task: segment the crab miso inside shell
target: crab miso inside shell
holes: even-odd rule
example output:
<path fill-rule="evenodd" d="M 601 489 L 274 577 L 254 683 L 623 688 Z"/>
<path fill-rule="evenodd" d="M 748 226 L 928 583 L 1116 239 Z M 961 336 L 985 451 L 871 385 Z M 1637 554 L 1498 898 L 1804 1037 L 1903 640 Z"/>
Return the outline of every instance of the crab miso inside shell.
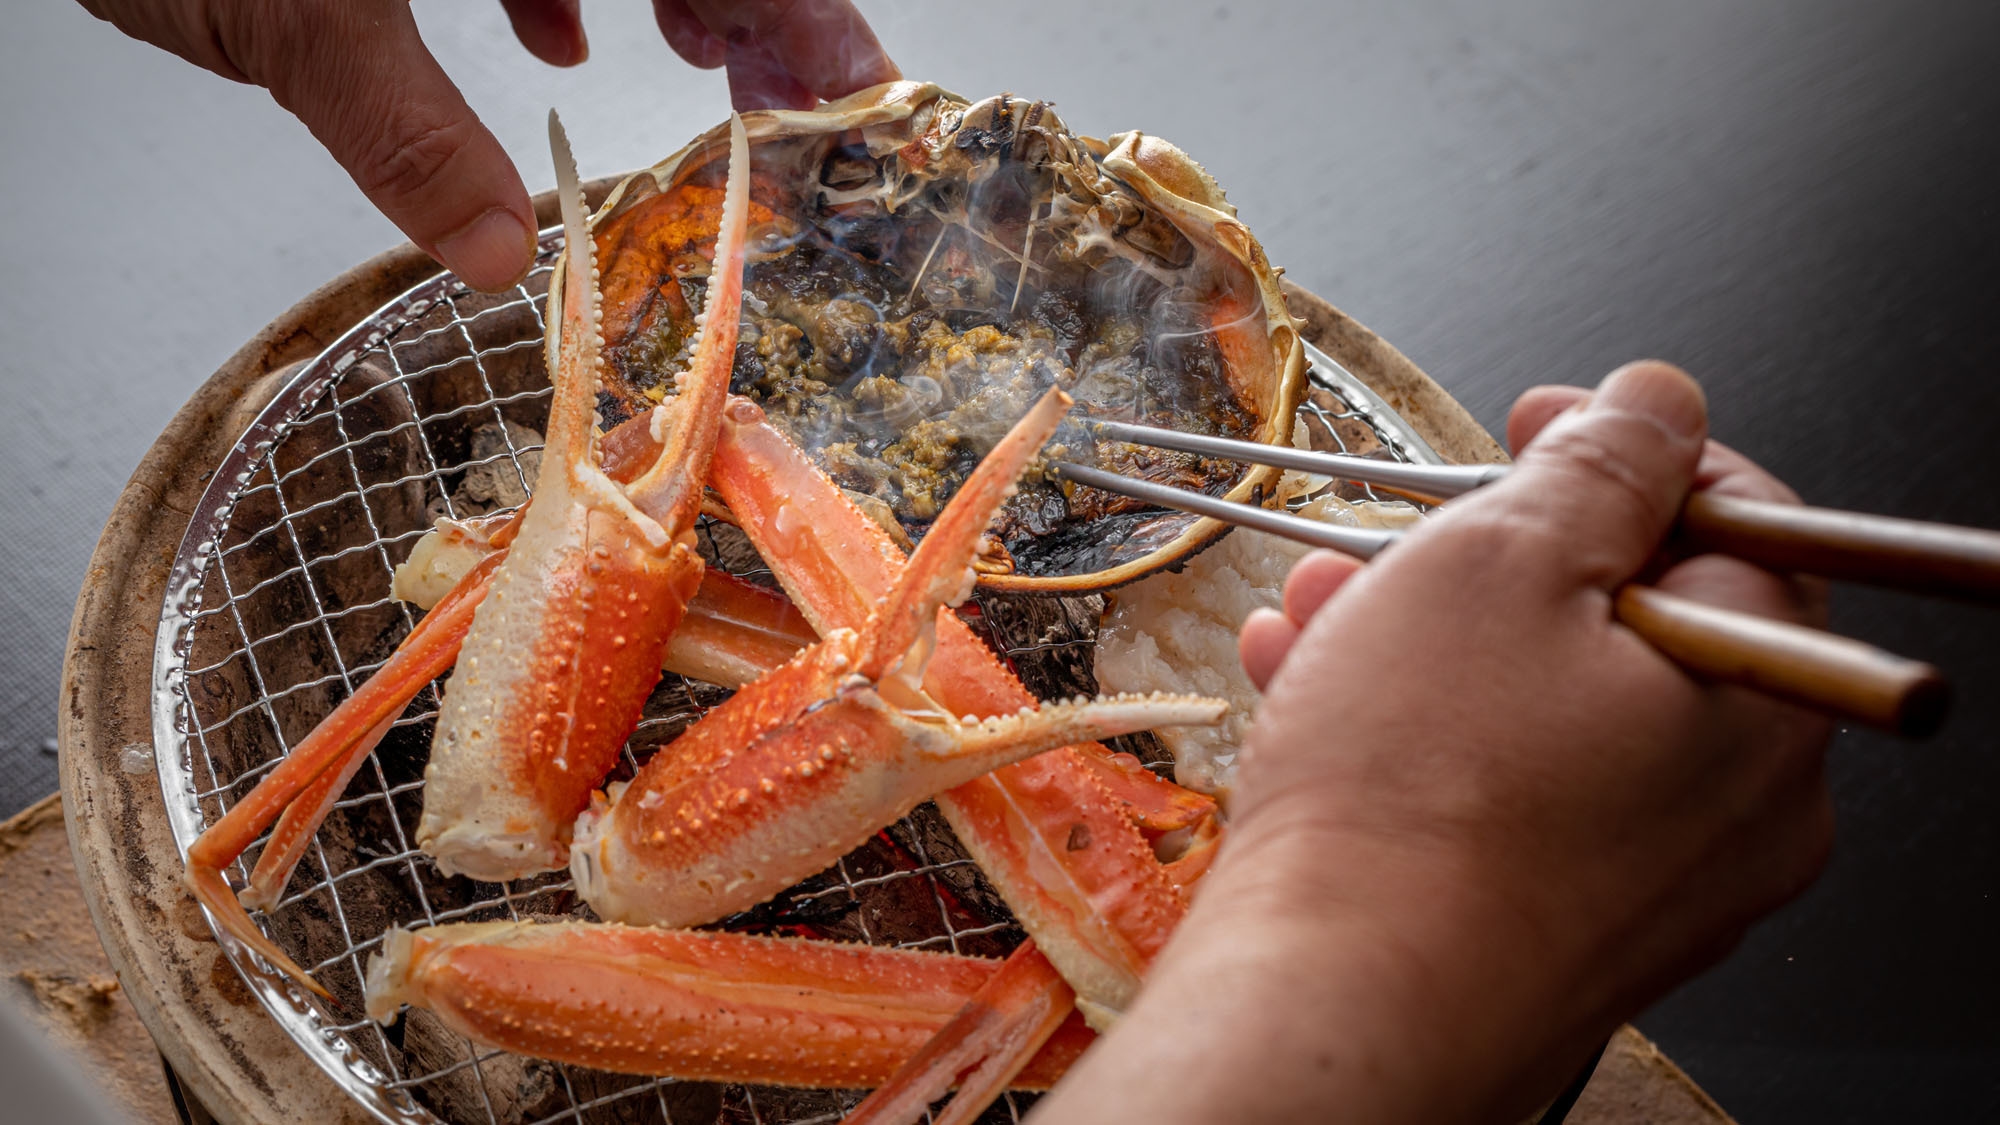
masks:
<path fill-rule="evenodd" d="M 744 114 L 752 149 L 751 248 L 731 390 L 752 400 L 842 485 L 918 539 L 983 454 L 1049 385 L 1062 385 L 1078 402 L 1046 454 L 1240 501 L 1270 501 L 1279 471 L 1095 439 L 1092 419 L 1115 419 L 1287 445 L 1306 370 L 1298 333 L 1263 252 L 1207 173 L 1171 143 L 1135 131 L 1100 141 L 1070 133 L 1046 104 L 1003 95 L 971 104 L 933 85 L 899 81 L 812 110 Z M 726 165 L 726 134 L 719 128 L 618 186 L 592 223 L 603 280 L 607 423 L 642 410 L 672 394 L 672 373 L 684 367 L 703 302 Z M 1120 584 L 1182 560 L 1221 534 L 1222 525 L 1061 481 L 1037 461 L 996 523 L 979 579 L 985 587 L 1072 595 Z"/>

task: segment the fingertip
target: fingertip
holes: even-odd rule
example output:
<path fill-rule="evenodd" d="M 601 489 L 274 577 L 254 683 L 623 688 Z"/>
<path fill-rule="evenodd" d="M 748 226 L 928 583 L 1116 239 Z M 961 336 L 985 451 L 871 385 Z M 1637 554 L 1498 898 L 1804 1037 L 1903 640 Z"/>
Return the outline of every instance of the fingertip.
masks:
<path fill-rule="evenodd" d="M 459 229 L 437 240 L 433 253 L 436 258 L 468 285 L 483 292 L 501 292 L 519 284 L 533 264 L 536 237 L 532 227 L 507 208 L 496 205 Z"/>
<path fill-rule="evenodd" d="M 1293 567 L 1287 578 L 1283 592 L 1283 614 L 1293 625 L 1302 627 L 1364 564 L 1353 557 L 1330 550 L 1316 550 L 1301 558 Z"/>
<path fill-rule="evenodd" d="M 1577 582 L 1609 589 L 1632 579 L 1658 550 L 1685 500 L 1705 447 L 1706 401 L 1697 383 L 1677 367 L 1657 361 L 1643 361 L 1618 368 L 1574 408 L 1547 415 L 1553 396 L 1536 403 L 1543 426 L 1521 450 L 1518 466 L 1501 485 L 1466 500 L 1461 510 L 1480 508 L 1509 526 L 1533 530 L 1522 546 L 1535 551 L 1537 572 L 1561 586 Z M 1523 417 L 1521 430 L 1537 419 Z"/>
<path fill-rule="evenodd" d="M 1705 440 L 1707 429 L 1706 397 L 1698 382 L 1677 366 L 1658 360 L 1640 360 L 1620 366 L 1604 379 L 1586 409 L 1621 413 L 1646 420 L 1677 441 Z"/>
<path fill-rule="evenodd" d="M 1695 487 L 1721 495 L 1794 504 L 1802 503 L 1800 495 L 1782 480 L 1743 454 L 1721 443 L 1711 440 L 1706 443 L 1696 476 Z"/>
<path fill-rule="evenodd" d="M 501 0 L 518 40 L 536 58 L 552 66 L 571 67 L 588 60 L 589 49 L 581 18 L 578 0 Z"/>
<path fill-rule="evenodd" d="M 1589 400 L 1591 393 L 1587 388 L 1564 385 L 1545 385 L 1531 388 L 1519 397 L 1510 411 L 1506 428 L 1508 447 L 1517 455 L 1555 418 Z"/>
<path fill-rule="evenodd" d="M 391 5 L 385 18 L 376 19 L 360 6 L 308 5 L 310 28 L 319 41 L 343 45 L 344 49 L 307 52 L 268 87 L 279 104 L 295 113 L 353 178 L 364 195 L 417 244 L 475 288 L 502 291 L 522 279 L 532 264 L 536 226 L 524 184 L 502 145 L 482 123 L 424 44 L 408 7 Z"/>
<path fill-rule="evenodd" d="M 687 0 L 654 0 L 656 23 L 669 45 L 684 61 L 700 69 L 715 69 L 725 65 L 727 45 L 722 38 L 712 33 L 688 5 Z"/>
<path fill-rule="evenodd" d="M 1300 630 L 1283 614 L 1276 610 L 1261 607 L 1250 612 L 1239 632 L 1239 659 L 1248 678 L 1259 692 L 1266 690 L 1268 683 L 1296 640 Z"/>
<path fill-rule="evenodd" d="M 744 21 L 730 35 L 732 42 L 743 29 L 754 32 L 755 38 L 811 106 L 818 98 L 834 99 L 902 76 L 864 17 L 849 0 L 818 0 L 811 4 L 755 3 L 740 5 L 739 18 Z"/>

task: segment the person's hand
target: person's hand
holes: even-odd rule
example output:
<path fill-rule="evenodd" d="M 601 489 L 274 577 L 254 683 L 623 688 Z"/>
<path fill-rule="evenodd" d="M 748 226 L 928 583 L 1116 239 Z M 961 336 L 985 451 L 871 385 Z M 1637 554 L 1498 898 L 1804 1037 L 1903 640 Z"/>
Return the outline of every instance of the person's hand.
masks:
<path fill-rule="evenodd" d="M 1290 575 L 1282 611 L 1263 612 L 1241 634 L 1245 667 L 1267 691 L 1240 764 L 1230 839 L 1134 1008 L 1048 1104 L 1053 1121 L 1109 1107 L 1090 1092 L 1116 1090 L 1121 1113 L 1192 1121 L 1213 1110 L 1238 1120 L 1294 1120 L 1336 1104 L 1350 1120 L 1518 1120 L 1559 1088 L 1618 1021 L 1727 951 L 1750 922 L 1799 892 L 1819 871 L 1832 835 L 1821 765 L 1828 724 L 1791 706 L 1693 679 L 1611 618 L 1612 591 L 1638 577 L 1692 599 L 1812 625 L 1824 619 L 1822 589 L 1719 556 L 1675 560 L 1660 551 L 1690 488 L 1796 502 L 1789 491 L 1738 454 L 1706 440 L 1700 390 L 1675 368 L 1649 362 L 1616 371 L 1596 392 L 1544 387 L 1518 402 L 1508 429 L 1520 461 L 1504 482 L 1449 504 L 1367 568 L 1330 554 L 1307 556 Z M 1143 1076 L 1174 1074 L 1171 1089 Z"/>
<path fill-rule="evenodd" d="M 229 79 L 263 86 L 310 129 L 374 204 L 415 243 L 476 288 L 499 291 L 516 283 L 532 264 L 536 223 L 521 176 L 422 42 L 407 0 L 82 0 L 85 9 L 125 31 Z M 654 0 L 657 21 L 674 51 L 698 67 L 726 66 L 736 108 L 803 107 L 901 76 L 849 0 Z M 535 56 L 554 66 L 582 63 L 588 52 L 577 0 L 502 0 L 519 39 Z"/>

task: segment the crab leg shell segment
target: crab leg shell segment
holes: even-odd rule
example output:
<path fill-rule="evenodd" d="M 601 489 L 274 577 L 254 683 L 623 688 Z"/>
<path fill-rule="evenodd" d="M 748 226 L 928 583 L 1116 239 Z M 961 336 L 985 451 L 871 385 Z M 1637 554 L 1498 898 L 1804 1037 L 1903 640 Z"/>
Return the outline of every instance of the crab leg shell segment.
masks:
<path fill-rule="evenodd" d="M 930 1105 L 956 1086 L 959 1094 L 932 1120 L 932 1125 L 968 1125 L 1044 1051 L 1044 1045 L 1063 1027 L 1082 1023 L 1074 1010 L 1074 994 L 1032 941 L 1022 944 L 951 1019 L 916 1055 L 843 1118 L 843 1125 L 911 1125 L 924 1118 Z"/>
<path fill-rule="evenodd" d="M 749 153 L 746 133 L 740 115 L 730 119 L 730 156 L 716 247 L 703 309 L 697 318 L 697 338 L 690 367 L 683 376 L 674 409 L 669 413 L 656 409 L 653 435 L 666 443 L 651 467 L 628 486 L 632 501 L 672 528 L 692 527 L 700 508 L 718 429 L 719 417 L 726 400 L 739 334 L 748 215 Z"/>
<path fill-rule="evenodd" d="M 393 726 L 397 716 L 391 715 L 366 734 L 342 763 L 321 773 L 285 810 L 272 831 L 245 888 L 238 897 L 245 907 L 268 911 L 276 906 L 285 886 L 317 830 L 360 767 Z"/>
<path fill-rule="evenodd" d="M 924 1046 L 1001 968 L 1001 962 L 911 950 L 588 923 L 486 923 L 391 931 L 367 972 L 368 1015 L 385 1022 L 405 1003 L 426 1008 L 454 1030 L 494 1047 L 551 1060 L 624 1073 L 811 1087 L 862 1088 L 880 1085 Z M 1052 1037 L 1016 1079 L 1021 1088 L 1046 1089 L 1065 1071 L 1091 1039 L 1075 1022 Z"/>
<path fill-rule="evenodd" d="M 571 865 L 581 894 L 606 919 L 676 926 L 699 925 L 751 906 L 823 868 L 934 793 L 1026 756 L 1080 739 L 1111 736 L 1161 724 L 1218 721 L 1226 706 L 1219 701 L 1161 696 L 1072 701 L 979 720 L 940 713 L 918 684 L 940 612 L 971 590 L 971 558 L 990 518 L 1011 491 L 1011 483 L 1056 425 L 1069 402 L 1058 390 L 1032 409 L 975 470 L 861 631 L 837 630 L 794 661 L 742 690 L 640 769 L 633 782 L 580 820 Z"/>
<path fill-rule="evenodd" d="M 1123 1009 L 1137 990 L 1143 973 L 1185 912 L 1186 898 L 1084 755 L 1106 753 L 1099 747 L 1059 749 L 993 772 L 938 795 L 936 802 L 965 846 L 1087 1008 L 1102 1020 Z M 904 560 L 886 534 L 859 510 L 799 450 L 767 423 L 754 405 L 738 399 L 727 411 L 710 479 L 761 554 L 786 559 L 777 578 L 818 632 L 857 627 L 895 580 Z M 950 711 L 1003 715 L 1034 704 L 1034 699 L 956 615 L 939 615 L 936 650 L 926 669 L 925 690 Z M 787 509 L 810 506 L 813 520 L 787 515 Z"/>
<path fill-rule="evenodd" d="M 779 592 L 711 568 L 705 575 L 662 661 L 666 670 L 729 688 L 739 688 L 787 661 L 818 639 L 797 609 Z"/>
<path fill-rule="evenodd" d="M 648 763 L 630 785 L 580 819 L 570 864 L 581 895 L 606 919 L 672 926 L 700 925 L 750 907 L 823 868 L 941 789 L 1044 750 L 1089 737 L 1106 737 L 1165 724 L 1217 722 L 1227 705 L 1215 700 L 1142 697 L 1073 701 L 968 724 L 944 715 L 910 715 L 849 673 L 858 644 L 855 633 L 838 631 L 797 660 L 736 694 Z"/>
<path fill-rule="evenodd" d="M 781 593 L 712 568 L 707 571 L 663 657 L 663 670 L 731 688 L 738 688 L 788 661 L 817 640 L 802 616 Z M 323 773 L 288 806 L 270 835 L 240 899 L 247 908 L 268 910 L 275 906 L 314 834 L 367 757 L 395 723 L 393 714 L 355 746 L 339 769 Z"/>
<path fill-rule="evenodd" d="M 737 314 L 719 298 L 739 285 L 742 258 L 744 178 L 733 168 L 711 286 L 718 291 L 683 389 L 684 401 L 655 464 L 626 488 L 611 479 L 600 465 L 595 408 L 601 361 L 593 250 L 574 168 L 559 123 L 550 115 L 566 238 L 565 264 L 551 288 L 549 358 L 555 389 L 538 488 L 468 637 L 443 701 L 429 762 L 418 842 L 443 871 L 498 881 L 561 867 L 567 860 L 571 825 L 617 758 L 661 672 L 662 658 L 705 569 L 690 537 L 720 411 L 697 406 L 726 396 Z"/>
<path fill-rule="evenodd" d="M 705 574 L 662 660 L 663 670 L 731 688 L 740 687 L 791 659 L 817 639 L 803 617 L 781 593 L 711 568 Z M 245 907 L 268 910 L 275 906 L 315 832 L 368 755 L 395 722 L 393 714 L 351 749 L 339 769 L 322 773 L 283 811 L 240 898 Z M 484 595 L 484 584 L 476 580 L 462 596 L 474 603 Z M 504 546 L 468 565 L 491 559 L 488 572 L 498 565 Z M 469 604 L 460 618 L 459 642 L 471 620 Z M 465 561 L 470 552 L 462 551 L 448 566 Z M 453 642 L 447 662 L 455 661 L 458 641 Z M 449 576 L 455 581 L 464 581 L 469 571 Z M 412 695 L 424 685 L 418 682 L 411 687 Z"/>
<path fill-rule="evenodd" d="M 987 454 L 970 474 L 897 575 L 893 586 L 870 616 L 859 674 L 879 681 L 895 663 L 903 662 L 912 646 L 921 644 L 927 657 L 939 607 L 959 605 L 970 593 L 977 576 L 970 563 L 986 530 L 1004 502 L 1014 493 L 1019 475 L 1052 434 L 1073 400 L 1058 388 L 1044 394 Z M 904 669 L 904 675 L 914 683 L 922 678 L 922 664 Z M 781 555 L 773 568 L 783 570 L 786 562 Z"/>
<path fill-rule="evenodd" d="M 793 658 L 798 652 L 818 639 L 808 622 L 781 592 L 709 567 L 662 657 L 663 670 L 730 688 L 740 687 Z M 428 579 L 461 577 L 454 569 L 480 560 L 476 547 L 456 543 L 424 555 Z M 420 549 L 436 535 L 444 539 L 450 532 L 434 532 L 419 541 Z"/>
<path fill-rule="evenodd" d="M 348 774 L 421 688 L 453 665 L 477 607 L 498 570 L 498 558 L 480 562 L 417 625 L 382 667 L 366 680 L 282 760 L 256 787 L 199 836 L 187 853 L 186 881 L 191 891 L 225 931 L 254 950 L 267 961 L 323 996 L 325 992 L 255 926 L 221 875 L 221 869 L 233 861 L 323 776 Z"/>

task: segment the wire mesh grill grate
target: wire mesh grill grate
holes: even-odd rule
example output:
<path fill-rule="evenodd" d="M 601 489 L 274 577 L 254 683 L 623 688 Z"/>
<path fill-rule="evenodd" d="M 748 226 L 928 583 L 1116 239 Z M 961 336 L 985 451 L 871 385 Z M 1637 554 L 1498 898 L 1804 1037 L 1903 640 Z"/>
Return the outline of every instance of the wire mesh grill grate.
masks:
<path fill-rule="evenodd" d="M 549 391 L 542 354 L 543 302 L 560 237 L 545 232 L 536 268 L 511 294 L 486 297 L 442 275 L 387 304 L 290 379 L 218 470 L 177 557 L 157 649 L 155 715 L 160 776 L 177 842 L 182 851 L 389 655 L 416 618 L 389 590 L 394 567 L 439 516 L 465 517 L 520 504 L 534 479 Z M 359 1017 L 365 962 L 390 926 L 573 915 L 584 909 L 560 873 L 492 885 L 441 876 L 412 844 L 426 750 L 439 698 L 434 684 L 416 698 L 346 788 L 279 901 L 258 922 L 336 997 L 338 1009 L 318 1004 L 226 938 L 223 943 L 253 989 L 305 1053 L 383 1121 L 570 1122 L 624 1121 L 801 1123 L 837 1120 L 861 1094 L 712 1085 L 604 1074 L 478 1047 L 417 1010 L 389 1029 Z M 928 804 L 817 876 L 724 926 L 994 956 L 1017 944 L 1022 932 Z M 1300 412 L 1314 446 L 1407 459 L 1436 456 L 1353 377 L 1316 355 L 1314 392 Z M 1087 598 L 1029 622 L 1001 598 L 978 598 L 974 613 L 993 645 L 1024 669 L 1088 662 L 1097 605 Z M 655 692 L 624 754 L 624 772 L 726 696 L 724 690 L 670 674 Z M 698 531 L 711 560 L 747 557 L 725 541 L 734 529 L 705 522 Z M 987 1121 L 1016 1121 L 1032 1099 L 1010 1094 L 988 1111 Z M 230 872 L 240 886 L 261 843 Z M 754 565 L 731 567 L 752 580 L 769 576 Z"/>

